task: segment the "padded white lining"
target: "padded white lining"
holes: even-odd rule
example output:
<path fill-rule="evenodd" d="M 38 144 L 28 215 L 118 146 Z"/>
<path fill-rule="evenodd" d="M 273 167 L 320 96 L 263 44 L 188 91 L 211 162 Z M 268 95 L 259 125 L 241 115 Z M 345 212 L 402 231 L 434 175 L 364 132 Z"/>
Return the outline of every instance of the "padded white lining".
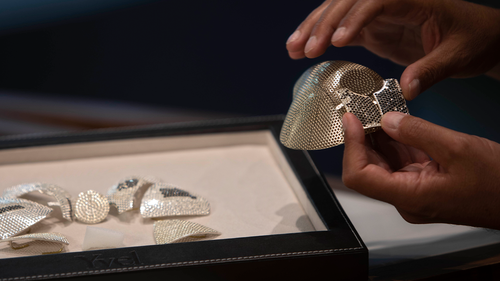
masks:
<path fill-rule="evenodd" d="M 124 233 L 119 232 L 112 230 L 100 227 L 91 226 L 87 226 L 84 239 L 83 241 L 82 248 L 84 250 L 98 249 L 115 248 L 123 246 Z"/>
<path fill-rule="evenodd" d="M 109 187 L 126 177 L 134 175 L 152 176 L 177 185 L 181 188 L 204 197 L 211 203 L 212 213 L 205 217 L 187 217 L 183 218 L 202 224 L 222 232 L 218 239 L 320 230 L 326 229 L 270 132 L 266 131 L 227 133 L 106 141 L 14 149 L 0 151 L 0 190 L 22 183 L 33 182 L 46 182 L 60 185 L 76 197 L 79 192 L 92 189 L 105 194 Z M 106 221 L 94 226 L 112 229 L 125 233 L 124 246 L 153 245 L 153 220 L 143 219 L 137 211 L 119 215 L 113 209 Z M 81 251 L 86 225 L 78 222 L 68 223 L 61 218 L 57 207 L 50 217 L 31 229 L 37 232 L 55 231 L 67 235 L 70 243 L 68 251 Z M 0 247 L 0 258 L 8 257 Z M 46 199 L 31 194 L 30 199 Z"/>

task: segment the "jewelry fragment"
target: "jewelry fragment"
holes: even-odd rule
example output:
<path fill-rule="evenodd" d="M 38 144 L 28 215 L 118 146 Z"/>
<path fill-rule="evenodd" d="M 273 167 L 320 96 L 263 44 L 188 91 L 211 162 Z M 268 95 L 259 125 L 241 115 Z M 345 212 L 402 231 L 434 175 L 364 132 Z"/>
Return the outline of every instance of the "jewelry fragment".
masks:
<path fill-rule="evenodd" d="M 126 211 L 133 209 L 135 204 L 137 200 L 138 191 L 151 185 L 152 183 L 142 178 L 138 177 L 131 177 L 120 182 L 116 185 L 111 187 L 108 191 L 108 195 L 107 197 L 111 205 L 115 206 L 118 210 L 119 215 L 120 214 Z"/>
<path fill-rule="evenodd" d="M 374 132 L 381 128 L 380 122 L 383 114 L 392 111 L 396 111 L 409 114 L 402 91 L 396 79 L 384 79 L 371 69 L 354 63 L 343 61 L 326 61 L 310 68 L 299 78 L 294 87 L 293 100 L 284 122 L 280 136 L 280 140 L 284 146 L 292 149 L 309 150 L 323 149 L 339 145 L 344 142 L 344 135 L 342 125 L 342 117 L 347 112 L 353 113 L 361 122 L 366 134 Z"/>
<path fill-rule="evenodd" d="M 48 205 L 51 206 L 59 206 L 61 209 L 62 217 L 67 220 L 72 221 L 72 208 L 70 200 L 71 196 L 67 191 L 62 188 L 58 186 L 53 184 L 39 183 L 31 183 L 27 184 L 23 184 L 11 187 L 7 189 L 3 192 L 3 197 L 12 198 L 17 198 L 25 194 L 32 192 L 37 191 L 43 194 L 54 197 L 58 202 L 49 202 Z"/>
<path fill-rule="evenodd" d="M 88 191 L 80 193 L 77 200 L 75 204 L 75 216 L 78 221 L 89 224 L 93 224 L 98 223 L 104 220 L 109 213 L 110 205 L 108 199 L 103 195 L 93 190 L 88 190 Z"/>
<path fill-rule="evenodd" d="M 221 233 L 215 230 L 197 223 L 192 222 L 183 220 L 173 219 L 175 220 L 166 220 L 156 221 L 154 224 L 154 235 L 156 244 L 180 243 L 196 241 L 208 238 L 212 238 L 221 235 Z"/>
<path fill-rule="evenodd" d="M 173 185 L 165 183 L 159 182 L 156 183 L 147 190 L 143 197 L 140 209 L 141 215 L 145 218 L 149 218 L 169 216 L 179 216 L 206 215 L 210 214 L 210 206 L 207 200 L 201 197 L 180 189 Z"/>
<path fill-rule="evenodd" d="M 0 197 L 0 239 L 5 239 L 20 233 L 45 218 L 49 213 L 53 211 L 51 208 L 45 206 L 29 200 L 8 198 Z"/>
<path fill-rule="evenodd" d="M 63 235 L 59 233 L 32 233 L 23 235 L 16 236 L 0 240 L 0 242 L 9 242 L 12 249 L 17 250 L 21 249 L 37 244 L 42 245 L 42 247 L 36 247 L 41 250 L 41 254 L 49 254 L 58 253 L 63 251 L 65 245 L 69 245 L 67 238 Z M 52 251 L 48 252 L 44 252 L 40 249 L 46 248 L 47 244 L 54 244 L 54 243 L 59 245 L 59 250 Z M 36 253 L 38 249 L 30 249 L 30 253 Z M 26 242 L 20 244 L 20 242 L 24 241 Z M 48 245 L 49 247 L 52 245 Z"/>

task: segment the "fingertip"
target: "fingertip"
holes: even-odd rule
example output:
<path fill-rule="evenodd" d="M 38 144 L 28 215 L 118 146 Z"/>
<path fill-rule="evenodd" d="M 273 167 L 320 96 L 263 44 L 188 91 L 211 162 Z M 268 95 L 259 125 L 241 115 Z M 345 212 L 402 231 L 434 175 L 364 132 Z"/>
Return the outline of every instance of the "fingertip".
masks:
<path fill-rule="evenodd" d="M 300 38 L 301 32 L 300 30 L 296 30 L 295 32 L 291 34 L 286 43 L 287 45 L 291 43 L 296 41 L 296 40 Z"/>
<path fill-rule="evenodd" d="M 410 100 L 416 97 L 421 93 L 421 89 L 420 80 L 417 78 L 416 78 L 412 80 L 408 85 L 409 100 Z"/>
<path fill-rule="evenodd" d="M 450 144 L 454 143 L 462 134 L 440 126 L 411 115 L 398 112 L 389 112 L 383 115 L 381 122 L 383 130 L 393 139 L 398 142 L 420 150 L 428 155 L 442 165 L 446 165 L 450 159 L 449 154 L 450 156 L 449 150 Z"/>
<path fill-rule="evenodd" d="M 309 39 L 308 35 L 298 30 L 291 35 L 286 43 L 286 49 L 290 52 L 304 52 L 304 49 L 308 39 Z M 298 35 L 295 33 L 299 32 L 299 34 Z"/>
<path fill-rule="evenodd" d="M 388 112 L 383 115 L 380 123 L 384 132 L 392 138 L 398 140 L 399 140 L 399 132 L 398 130 L 402 119 L 409 115 L 399 112 Z"/>
<path fill-rule="evenodd" d="M 308 40 L 304 48 L 304 53 L 307 55 L 309 53 L 317 47 L 317 37 L 313 35 Z"/>
<path fill-rule="evenodd" d="M 456 47 L 453 41 L 449 40 L 445 43 L 443 43 L 429 53 L 425 55 L 406 68 L 401 77 L 401 84 L 405 98 L 410 100 L 416 97 L 421 93 L 436 83 L 452 75 L 457 72 L 457 67 L 460 68 L 462 64 L 462 61 L 456 59 L 457 55 Z"/>
<path fill-rule="evenodd" d="M 383 115 L 381 121 L 382 128 L 387 129 L 395 130 L 398 128 L 401 121 L 405 116 L 409 116 L 407 114 L 400 112 L 394 111 L 392 112 L 388 112 Z"/>
<path fill-rule="evenodd" d="M 416 79 L 416 75 L 417 75 L 414 70 L 410 67 L 407 67 L 403 73 L 400 79 L 400 84 L 403 94 L 404 98 L 407 100 L 413 100 L 416 96 L 417 98 L 418 94 L 415 94 L 414 90 L 416 89 L 414 87 L 412 92 L 412 90 L 410 90 L 410 86 L 409 86 L 412 81 Z"/>
<path fill-rule="evenodd" d="M 289 55 L 291 59 L 297 60 L 305 58 L 305 55 L 303 51 L 301 51 L 293 52 L 289 51 Z"/>
<path fill-rule="evenodd" d="M 308 40 L 306 44 L 305 43 L 304 52 L 305 56 L 312 59 L 320 56 L 325 53 L 326 49 L 330 46 L 329 36 L 325 38 L 324 34 L 315 34 L 317 35 L 312 35 Z"/>
<path fill-rule="evenodd" d="M 345 134 L 348 129 L 350 121 L 349 119 L 353 117 L 349 116 L 354 114 L 348 112 L 344 114 L 342 118 L 342 125 L 344 133 Z"/>
<path fill-rule="evenodd" d="M 326 50 L 313 50 L 309 52 L 307 52 L 305 53 L 305 57 L 310 58 L 308 59 L 313 59 L 318 57 L 325 53 Z"/>
<path fill-rule="evenodd" d="M 343 26 L 338 28 L 337 29 L 333 34 L 331 38 L 331 44 L 336 47 L 341 47 L 345 46 L 350 42 L 346 42 L 347 28 Z"/>
<path fill-rule="evenodd" d="M 306 32 L 308 30 L 304 31 L 299 28 L 295 32 L 291 34 L 286 43 L 286 49 L 290 52 L 304 52 L 304 48 L 310 37 L 310 33 Z"/>
<path fill-rule="evenodd" d="M 364 143 L 364 131 L 361 123 L 354 114 L 348 112 L 343 115 L 342 122 L 344 133 L 344 141 L 353 140 L 360 142 L 360 143 Z"/>
<path fill-rule="evenodd" d="M 343 115 L 342 120 L 344 132 L 345 130 L 346 132 L 348 125 L 349 127 L 348 123 L 350 122 L 349 119 L 353 117 L 350 115 L 354 115 L 352 113 L 348 112 L 347 112 Z"/>
<path fill-rule="evenodd" d="M 402 89 L 403 93 L 403 97 L 404 96 L 406 100 L 412 100 L 418 96 L 421 92 L 421 85 L 420 80 L 417 75 L 413 74 L 411 70 L 407 73 L 406 69 L 400 80 L 400 85 Z"/>
<path fill-rule="evenodd" d="M 287 43 L 286 45 L 286 49 L 290 52 L 303 52 L 305 43 L 301 42 L 302 41 L 304 40 L 300 39 L 299 41 L 295 41 L 291 43 Z"/>
<path fill-rule="evenodd" d="M 310 37 L 305 46 L 304 49 L 305 56 L 312 59 L 318 57 L 323 54 L 325 50 L 324 49 L 316 36 L 315 37 L 314 35 Z"/>

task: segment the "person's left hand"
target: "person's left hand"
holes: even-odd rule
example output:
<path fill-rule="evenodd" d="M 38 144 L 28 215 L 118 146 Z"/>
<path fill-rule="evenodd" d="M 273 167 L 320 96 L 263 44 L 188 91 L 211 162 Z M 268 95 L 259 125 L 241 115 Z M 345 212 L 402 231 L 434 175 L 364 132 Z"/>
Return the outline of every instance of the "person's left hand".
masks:
<path fill-rule="evenodd" d="M 346 186 L 368 196 L 394 205 L 406 221 L 413 223 L 431 223 L 442 222 L 500 229 L 500 144 L 486 139 L 461 133 L 442 127 L 412 116 L 396 112 L 388 112 L 382 118 L 382 130 L 369 136 L 365 136 L 361 123 L 352 113 L 346 113 L 343 118 L 345 133 L 345 145 L 343 165 L 343 181 Z"/>

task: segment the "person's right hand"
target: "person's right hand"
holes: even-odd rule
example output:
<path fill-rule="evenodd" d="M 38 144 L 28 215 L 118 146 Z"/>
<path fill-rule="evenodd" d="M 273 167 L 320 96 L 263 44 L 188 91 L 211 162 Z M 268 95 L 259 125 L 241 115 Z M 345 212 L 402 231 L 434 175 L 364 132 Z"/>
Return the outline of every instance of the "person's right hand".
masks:
<path fill-rule="evenodd" d="M 360 121 L 351 113 L 344 114 L 345 144 L 343 164 L 343 181 L 346 186 L 370 197 L 393 204 L 404 218 L 410 223 L 431 223 L 442 222 L 500 229 L 500 144 L 486 139 L 454 131 L 431 123 L 416 117 L 397 112 L 389 112 L 384 115 L 381 122 L 383 131 L 374 133 L 373 138 L 366 136 Z"/>
<path fill-rule="evenodd" d="M 410 100 L 435 83 L 447 77 L 472 77 L 490 71 L 490 76 L 500 79 L 500 10 L 458 0 L 327 0 L 309 15 L 289 38 L 287 48 L 291 58 L 298 59 L 305 57 L 314 58 L 322 55 L 330 44 L 339 47 L 350 45 L 360 45 L 379 56 L 389 59 L 399 64 L 408 65 L 401 77 L 400 82 L 405 98 Z"/>

